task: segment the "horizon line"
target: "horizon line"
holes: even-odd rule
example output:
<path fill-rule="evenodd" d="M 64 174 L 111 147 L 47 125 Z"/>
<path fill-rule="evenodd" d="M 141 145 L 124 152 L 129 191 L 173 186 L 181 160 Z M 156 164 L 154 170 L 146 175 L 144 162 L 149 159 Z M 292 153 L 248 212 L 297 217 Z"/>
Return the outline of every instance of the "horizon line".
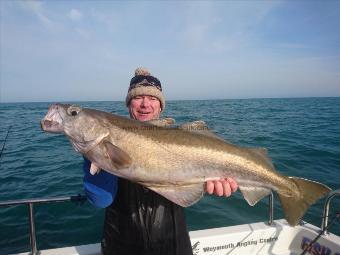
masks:
<path fill-rule="evenodd" d="M 265 99 L 293 99 L 324 98 L 340 98 L 340 96 L 298 96 L 296 97 L 259 97 L 231 98 L 221 98 L 201 99 L 172 99 L 166 100 L 166 102 L 183 101 L 209 101 L 216 100 L 220 101 L 225 100 L 244 100 Z M 11 101 L 1 102 L 0 100 L 0 104 L 25 103 L 58 103 L 77 102 L 121 102 L 125 103 L 125 100 L 70 100 L 50 101 L 45 101 L 41 100 L 43 101 Z"/>

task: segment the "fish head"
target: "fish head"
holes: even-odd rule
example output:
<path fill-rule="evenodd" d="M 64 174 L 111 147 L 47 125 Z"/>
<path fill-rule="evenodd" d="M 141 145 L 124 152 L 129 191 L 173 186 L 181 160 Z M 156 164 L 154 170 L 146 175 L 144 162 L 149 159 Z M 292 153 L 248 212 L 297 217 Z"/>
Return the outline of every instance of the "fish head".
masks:
<path fill-rule="evenodd" d="M 96 117 L 95 111 L 86 109 L 76 105 L 64 104 L 54 104 L 50 106 L 48 111 L 44 118 L 41 121 L 41 127 L 43 131 L 53 133 L 63 133 L 67 136 L 74 147 L 77 151 L 83 154 L 90 150 L 108 135 L 107 129 L 101 124 L 100 119 Z"/>
<path fill-rule="evenodd" d="M 64 130 L 64 126 L 63 128 L 64 121 L 66 114 L 66 109 L 71 105 L 56 104 L 54 104 L 49 107 L 48 111 L 40 123 L 41 127 L 42 130 L 46 132 L 55 133 L 62 133 Z"/>

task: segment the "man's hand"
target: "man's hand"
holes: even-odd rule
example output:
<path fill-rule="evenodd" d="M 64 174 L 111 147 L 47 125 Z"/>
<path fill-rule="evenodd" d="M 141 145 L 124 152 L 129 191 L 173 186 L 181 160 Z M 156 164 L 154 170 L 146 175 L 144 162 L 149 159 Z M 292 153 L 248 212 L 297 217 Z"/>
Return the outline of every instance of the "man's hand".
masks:
<path fill-rule="evenodd" d="M 238 186 L 235 180 L 231 178 L 227 178 L 218 180 L 212 181 L 207 181 L 206 184 L 206 191 L 210 194 L 214 194 L 218 196 L 224 196 L 228 197 L 234 192 L 237 190 Z"/>

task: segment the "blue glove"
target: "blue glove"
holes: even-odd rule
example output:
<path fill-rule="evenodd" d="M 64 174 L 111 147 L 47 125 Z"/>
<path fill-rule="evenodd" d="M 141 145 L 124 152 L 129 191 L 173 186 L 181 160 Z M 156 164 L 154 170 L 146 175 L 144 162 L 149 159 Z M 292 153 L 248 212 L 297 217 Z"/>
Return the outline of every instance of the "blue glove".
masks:
<path fill-rule="evenodd" d="M 91 176 L 90 170 L 91 162 L 84 157 L 83 169 L 84 173 L 83 184 L 86 196 L 90 203 L 97 207 L 104 208 L 108 206 L 113 202 L 117 192 L 117 187 L 118 185 L 116 176 L 102 170 L 97 174 Z"/>

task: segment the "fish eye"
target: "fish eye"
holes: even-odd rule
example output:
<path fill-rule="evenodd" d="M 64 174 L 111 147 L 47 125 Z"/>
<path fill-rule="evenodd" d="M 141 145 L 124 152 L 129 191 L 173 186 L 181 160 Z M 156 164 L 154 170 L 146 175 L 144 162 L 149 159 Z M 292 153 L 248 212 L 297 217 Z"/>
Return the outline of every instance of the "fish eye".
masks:
<path fill-rule="evenodd" d="M 81 108 L 77 106 L 73 105 L 72 105 L 67 109 L 67 113 L 72 116 L 74 116 L 78 115 L 81 110 Z"/>

